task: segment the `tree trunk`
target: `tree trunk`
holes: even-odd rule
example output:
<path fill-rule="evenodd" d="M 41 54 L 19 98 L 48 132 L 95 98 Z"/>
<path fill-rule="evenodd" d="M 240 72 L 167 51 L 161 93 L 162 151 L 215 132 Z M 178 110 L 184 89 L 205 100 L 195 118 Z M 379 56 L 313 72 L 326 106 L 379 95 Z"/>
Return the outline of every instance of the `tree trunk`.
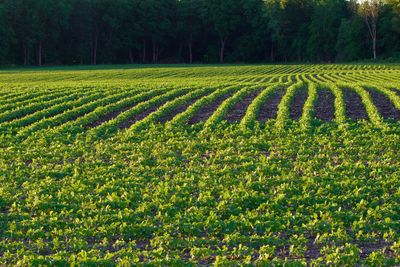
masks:
<path fill-rule="evenodd" d="M 369 33 L 372 41 L 373 57 L 374 61 L 377 57 L 376 47 L 377 31 L 377 23 L 376 18 L 372 18 L 372 19 L 373 20 L 369 21 L 368 17 L 365 17 L 365 21 L 368 28 Z"/>
<path fill-rule="evenodd" d="M 375 21 L 372 25 L 372 35 L 373 51 L 374 60 L 378 59 L 377 58 L 376 46 L 377 34 L 377 26 Z"/>
<path fill-rule="evenodd" d="M 189 63 L 192 64 L 193 62 L 193 36 L 194 35 L 190 34 L 189 43 L 188 42 L 189 56 Z"/>
<path fill-rule="evenodd" d="M 376 38 L 374 38 L 373 41 L 373 55 L 375 61 L 377 59 L 376 44 Z"/>
<path fill-rule="evenodd" d="M 189 63 L 192 64 L 193 62 L 193 57 L 192 46 L 193 46 L 191 42 L 190 42 L 188 46 L 189 50 Z"/>
<path fill-rule="evenodd" d="M 177 59 L 180 61 L 182 58 L 182 51 L 185 44 L 184 45 L 181 41 L 179 44 L 178 52 L 177 53 Z"/>
<path fill-rule="evenodd" d="M 157 53 L 156 48 L 157 50 L 156 46 L 156 42 L 153 37 L 152 42 L 152 48 L 153 48 L 152 50 L 153 54 L 152 59 L 153 57 L 153 63 L 154 65 L 157 61 Z"/>
<path fill-rule="evenodd" d="M 95 65 L 97 64 L 97 58 L 98 42 L 98 35 L 99 34 L 95 33 L 94 34 L 92 49 L 92 64 Z"/>
<path fill-rule="evenodd" d="M 37 61 L 37 65 L 40 66 L 42 65 L 42 41 L 39 41 L 38 48 Z"/>
<path fill-rule="evenodd" d="M 142 63 L 145 63 L 146 61 L 146 40 L 144 39 L 143 38 L 142 45 L 143 52 L 142 57 Z"/>
<path fill-rule="evenodd" d="M 26 44 L 23 45 L 24 53 L 24 65 L 26 66 L 28 63 L 28 49 Z"/>
<path fill-rule="evenodd" d="M 132 49 L 129 49 L 129 60 L 130 64 L 133 64 L 134 63 Z"/>
<path fill-rule="evenodd" d="M 224 58 L 225 48 L 227 37 L 223 38 L 221 38 L 220 42 L 221 46 L 220 48 L 219 59 L 220 63 L 224 63 Z"/>

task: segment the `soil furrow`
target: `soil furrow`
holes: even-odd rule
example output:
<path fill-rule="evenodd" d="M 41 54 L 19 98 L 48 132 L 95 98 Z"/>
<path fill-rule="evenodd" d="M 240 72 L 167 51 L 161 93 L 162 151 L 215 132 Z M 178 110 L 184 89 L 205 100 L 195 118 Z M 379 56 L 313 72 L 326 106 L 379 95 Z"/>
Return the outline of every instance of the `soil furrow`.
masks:
<path fill-rule="evenodd" d="M 394 105 L 388 97 L 381 93 L 375 90 L 371 89 L 367 89 L 370 94 L 372 99 L 374 103 L 377 107 L 379 112 L 382 116 L 385 119 L 400 120 L 400 112 Z"/>
<path fill-rule="evenodd" d="M 264 122 L 270 119 L 275 119 L 277 115 L 278 107 L 279 103 L 280 103 L 285 92 L 285 90 L 281 89 L 274 91 L 269 97 L 268 97 L 266 101 L 261 107 L 258 116 L 258 120 L 262 122 Z"/>
<path fill-rule="evenodd" d="M 344 89 L 344 94 L 346 109 L 346 116 L 351 119 L 354 120 L 368 119 L 368 115 L 365 108 L 364 104 L 362 102 L 361 98 L 357 93 L 352 90 L 348 89 Z"/>
<path fill-rule="evenodd" d="M 161 118 L 159 120 L 160 123 L 165 123 L 172 120 L 175 116 L 183 112 L 189 107 L 194 104 L 197 100 L 201 99 L 204 95 L 201 95 L 192 100 L 188 102 L 183 105 L 179 106 L 167 114 L 166 114 Z"/>
<path fill-rule="evenodd" d="M 334 118 L 334 111 L 335 113 L 334 104 L 334 96 L 332 92 L 330 90 L 326 89 L 322 89 L 318 91 L 318 96 L 315 108 L 315 112 L 316 118 L 317 118 L 324 121 L 332 121 Z"/>
<path fill-rule="evenodd" d="M 199 110 L 188 122 L 188 124 L 195 124 L 201 122 L 205 122 L 218 108 L 225 100 L 232 96 L 234 92 L 233 92 L 226 94 L 218 98 L 213 102 L 208 104 Z"/>
<path fill-rule="evenodd" d="M 235 104 L 225 117 L 226 120 L 231 123 L 238 122 L 243 118 L 246 112 L 248 107 L 261 91 L 262 90 L 258 90 L 256 91 L 251 93 L 243 98 L 242 100 Z"/>
<path fill-rule="evenodd" d="M 305 88 L 301 88 L 301 89 L 297 91 L 290 107 L 290 116 L 293 120 L 297 120 L 300 119 L 301 116 L 303 111 L 303 108 L 308 96 L 308 92 Z"/>

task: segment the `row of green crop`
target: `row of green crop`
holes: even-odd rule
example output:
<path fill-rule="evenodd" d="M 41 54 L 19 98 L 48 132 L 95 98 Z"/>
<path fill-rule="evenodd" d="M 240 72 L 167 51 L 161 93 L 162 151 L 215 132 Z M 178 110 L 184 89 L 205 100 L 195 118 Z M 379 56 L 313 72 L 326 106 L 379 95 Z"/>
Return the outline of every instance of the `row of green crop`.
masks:
<path fill-rule="evenodd" d="M 284 128 L 287 122 L 290 118 L 290 105 L 295 95 L 297 90 L 304 88 L 305 84 L 304 82 L 299 82 L 297 83 L 292 85 L 288 87 L 286 92 L 278 106 L 278 110 L 277 117 L 275 125 L 278 129 L 280 129 Z"/>
<path fill-rule="evenodd" d="M 383 266 L 399 264 L 400 242 L 398 210 L 399 206 L 398 177 L 400 138 L 399 131 L 384 134 L 367 125 L 361 124 L 344 132 L 329 124 L 325 132 L 307 133 L 291 127 L 285 133 L 276 133 L 272 124 L 264 128 L 244 133 L 239 125 L 228 126 L 217 132 L 208 131 L 199 137 L 199 129 L 190 131 L 179 127 L 169 130 L 159 126 L 143 130 L 133 138 L 124 132 L 110 139 L 85 140 L 84 136 L 75 142 L 67 144 L 55 141 L 45 142 L 46 134 L 39 139 L 16 146 L 11 142 L 8 149 L 0 154 L 1 167 L 0 238 L 0 265 L 105 265 L 109 266 L 138 265 L 214 265 L 218 263 L 229 265 L 271 265 L 318 266 L 322 265 L 343 266 L 364 265 Z"/>
<path fill-rule="evenodd" d="M 133 118 L 147 109 L 160 104 L 166 99 L 165 105 L 141 120 L 135 123 L 134 129 L 140 129 L 149 124 L 155 123 L 165 114 L 195 98 L 201 96 L 201 90 L 193 92 L 185 96 L 175 99 L 167 94 L 167 99 L 162 96 L 158 96 L 152 92 L 134 95 L 145 89 L 125 90 L 116 94 L 112 94 L 113 89 L 108 89 L 108 95 L 99 93 L 92 95 L 92 89 L 79 88 L 67 91 L 85 93 L 89 96 L 81 98 L 78 93 L 48 101 L 44 99 L 38 103 L 33 103 L 25 107 L 1 114 L 0 119 L 4 121 L 0 126 L 1 131 L 18 133 L 18 137 L 26 137 L 34 132 L 59 126 L 64 126 L 55 131 L 68 132 L 70 127 L 81 132 L 85 131 L 84 126 L 89 124 L 96 119 L 100 121 L 102 117 L 126 107 L 134 102 L 145 100 L 147 96 L 157 96 L 156 98 L 148 100 L 136 107 L 122 113 L 89 132 L 95 135 L 110 131 L 115 132 L 119 125 Z M 316 102 L 319 88 L 325 88 L 331 90 L 335 97 L 335 119 L 340 125 L 346 121 L 345 108 L 342 89 L 347 87 L 359 94 L 366 109 L 372 123 L 381 128 L 386 128 L 382 118 L 368 93 L 363 87 L 367 87 L 380 92 L 387 96 L 398 109 L 400 107 L 399 96 L 390 89 L 372 86 L 337 82 L 333 84 L 323 77 L 319 79 L 312 75 L 296 75 L 296 79 L 305 81 L 290 86 L 278 107 L 278 116 L 275 124 L 279 130 L 289 121 L 289 111 L 292 99 L 298 89 L 308 83 L 308 98 L 304 106 L 300 123 L 304 129 L 309 128 L 314 117 L 314 106 Z M 242 126 L 251 128 L 257 119 L 257 115 L 261 106 L 276 88 L 286 83 L 282 81 L 263 90 L 261 85 L 245 86 L 234 95 L 223 102 L 206 122 L 204 128 L 212 128 L 223 120 L 228 111 L 245 96 L 254 90 L 261 90 L 259 96 L 251 103 L 241 123 Z M 239 86 L 232 86 L 224 88 L 219 88 L 209 95 L 198 100 L 181 113 L 176 115 L 171 121 L 167 123 L 168 127 L 185 123 L 197 112 L 208 103 L 212 103 L 216 98 L 236 90 Z M 212 86 L 205 89 L 211 90 Z M 175 96 L 173 89 L 171 94 Z"/>
<path fill-rule="evenodd" d="M 259 112 L 262 106 L 267 99 L 277 90 L 282 88 L 283 86 L 279 84 L 277 84 L 268 87 L 259 94 L 249 106 L 243 118 L 240 123 L 244 128 L 252 128 L 256 122 L 258 117 Z"/>
<path fill-rule="evenodd" d="M 104 106 L 128 97 L 132 97 L 138 94 L 142 90 L 138 89 L 139 90 L 134 90 L 124 91 L 117 93 L 109 95 L 105 95 L 101 98 L 90 101 L 77 104 L 72 108 L 52 117 L 46 117 L 29 125 L 18 131 L 17 136 L 24 138 L 36 131 L 43 129 L 49 129 L 63 124 L 69 121 L 74 121 L 83 116 L 95 110 L 97 107 Z"/>
<path fill-rule="evenodd" d="M 173 128 L 174 126 L 186 124 L 191 118 L 205 106 L 212 103 L 217 99 L 224 96 L 229 95 L 241 88 L 239 87 L 241 86 L 228 86 L 217 90 L 211 94 L 205 97 L 204 97 L 186 109 L 186 111 L 174 117 L 171 121 L 167 123 L 168 127 Z"/>
<path fill-rule="evenodd" d="M 129 122 L 129 120 L 133 118 L 142 112 L 153 107 L 156 107 L 166 102 L 186 93 L 189 91 L 196 89 L 194 88 L 177 88 L 171 90 L 164 94 L 155 97 L 147 101 L 142 102 L 133 108 L 120 114 L 116 117 L 109 121 L 95 128 L 91 131 L 89 133 L 90 136 L 103 136 L 112 134 L 118 131 L 119 126 L 124 123 Z"/>
<path fill-rule="evenodd" d="M 193 91 L 180 97 L 178 97 L 166 103 L 155 111 L 142 120 L 139 121 L 132 125 L 129 130 L 132 131 L 143 129 L 147 125 L 154 123 L 165 115 L 177 108 L 192 100 L 203 96 L 213 92 L 216 88 L 209 87 L 198 89 Z"/>
<path fill-rule="evenodd" d="M 6 130 L 14 132 L 14 131 L 31 124 L 46 118 L 51 117 L 64 112 L 68 110 L 95 100 L 99 99 L 105 96 L 100 93 L 96 93 L 77 99 L 72 97 L 70 101 L 51 106 L 50 108 L 44 109 L 27 116 L 20 118 L 22 119 L 13 120 L 9 122 L 1 124 L 0 127 L 2 130 Z"/>
<path fill-rule="evenodd" d="M 96 127 L 102 127 L 102 124 L 106 123 L 119 115 L 120 110 L 127 108 L 132 108 L 136 105 L 164 93 L 170 89 L 163 87 L 144 90 L 141 92 L 127 97 L 115 102 L 110 102 L 103 105 L 99 105 L 92 111 L 74 120 L 70 120 L 52 129 L 45 129 L 34 133 L 36 134 L 27 138 L 25 142 L 29 143 L 33 139 L 44 136 L 49 140 L 63 136 L 65 140 L 69 142 L 77 137 L 78 134 L 93 133 L 91 132 L 96 131 Z M 103 120 L 106 116 L 107 120 Z"/>
<path fill-rule="evenodd" d="M 240 102 L 245 96 L 253 92 L 260 91 L 262 90 L 264 86 L 257 85 L 255 86 L 248 86 L 241 89 L 237 92 L 231 97 L 224 101 L 217 109 L 207 120 L 205 123 L 204 128 L 207 129 L 211 129 L 215 126 L 221 121 L 223 120 L 229 111 L 235 104 Z"/>
<path fill-rule="evenodd" d="M 12 120 L 15 120 L 42 110 L 49 109 L 56 105 L 62 105 L 63 103 L 67 103 L 72 100 L 77 100 L 78 98 L 87 96 L 93 94 L 98 94 L 104 92 L 101 90 L 96 90 L 95 88 L 92 90 L 85 90 L 85 88 L 78 88 L 74 89 L 68 90 L 68 92 L 48 101 L 45 100 L 39 101 L 36 99 L 32 99 L 25 103 L 21 106 L 17 105 L 13 108 L 11 108 L 3 113 L 0 114 L 0 123 Z"/>
<path fill-rule="evenodd" d="M 175 83 L 187 79 L 193 81 L 211 81 L 215 80 L 227 82 L 241 81 L 246 80 L 250 82 L 259 82 L 264 77 L 273 75 L 275 76 L 290 75 L 298 73 L 313 74 L 319 75 L 333 73 L 346 73 L 348 78 L 354 75 L 361 75 L 365 76 L 378 74 L 381 75 L 387 75 L 395 80 L 399 73 L 399 69 L 397 66 L 361 65 L 281 65 L 272 66 L 232 66 L 228 68 L 224 67 L 191 67 L 186 68 L 182 67 L 178 68 L 144 68 L 105 70 L 74 70 L 64 71 L 60 70 L 56 71 L 28 71 L 21 73 L 13 72 L 8 75 L 1 75 L 0 83 L 6 84 L 8 89 L 10 84 L 18 84 L 26 86 L 28 83 L 36 87 L 41 87 L 42 84 L 49 81 L 54 84 L 63 82 L 74 83 L 111 84 L 117 81 L 122 82 L 139 81 L 146 82 L 150 79 L 154 81 L 169 81 Z M 2 101 L 0 95 L 0 102 Z"/>
<path fill-rule="evenodd" d="M 52 110 L 56 107 L 62 107 L 66 103 L 76 101 L 80 101 L 80 97 L 87 97 L 93 94 L 89 94 L 75 93 L 77 94 L 66 95 L 68 96 L 58 98 L 54 100 L 43 103 L 33 103 L 27 106 L 8 112 L 6 112 L 0 115 L 0 122 L 2 126 L 6 123 L 10 124 L 18 120 L 22 120 L 26 119 L 30 117 L 38 117 L 38 115 L 46 114 L 46 110 Z M 99 94 L 94 94 L 97 95 Z"/>
<path fill-rule="evenodd" d="M 30 98 L 26 100 L 18 102 L 14 102 L 0 106 L 0 114 L 9 111 L 14 110 L 18 108 L 23 107 L 32 103 L 41 103 L 55 99 L 72 93 L 72 92 L 68 90 L 64 90 L 60 89 L 53 93 L 49 93 L 45 92 L 39 96 L 35 97 L 33 96 Z"/>

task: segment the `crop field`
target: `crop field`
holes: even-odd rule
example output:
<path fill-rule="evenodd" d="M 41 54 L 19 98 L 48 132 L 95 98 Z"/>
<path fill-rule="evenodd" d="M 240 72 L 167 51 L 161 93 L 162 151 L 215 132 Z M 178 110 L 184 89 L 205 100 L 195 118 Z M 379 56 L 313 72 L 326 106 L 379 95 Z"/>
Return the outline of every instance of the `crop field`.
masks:
<path fill-rule="evenodd" d="M 400 265 L 400 64 L 333 65 L 326 65 L 160 66 L 121 66 L 77 68 L 9 69 L 0 71 L 0 266 L 68 266 L 72 265 L 87 266 L 192 266 L 227 265 L 352 266 L 356 265 L 387 266 Z"/>

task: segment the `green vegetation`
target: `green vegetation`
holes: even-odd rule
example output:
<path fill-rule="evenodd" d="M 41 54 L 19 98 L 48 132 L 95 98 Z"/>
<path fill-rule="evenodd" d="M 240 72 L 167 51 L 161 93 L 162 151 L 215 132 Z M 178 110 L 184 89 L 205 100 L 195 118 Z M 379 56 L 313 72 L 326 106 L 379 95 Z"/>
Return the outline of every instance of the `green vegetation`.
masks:
<path fill-rule="evenodd" d="M 69 68 L 0 71 L 0 265 L 36 266 L 41 265 L 119 266 L 154 265 L 160 266 L 183 265 L 276 265 L 391 266 L 400 264 L 400 81 L 400 65 L 360 65 L 285 65 L 128 68 L 77 70 Z"/>
<path fill-rule="evenodd" d="M 391 62 L 400 60 L 400 15 L 399 0 L 145 0 L 0 0 L 0 65 L 45 65 L 50 66 L 55 65 L 163 63 L 270 62 L 345 62 L 361 60 L 386 60 Z"/>

